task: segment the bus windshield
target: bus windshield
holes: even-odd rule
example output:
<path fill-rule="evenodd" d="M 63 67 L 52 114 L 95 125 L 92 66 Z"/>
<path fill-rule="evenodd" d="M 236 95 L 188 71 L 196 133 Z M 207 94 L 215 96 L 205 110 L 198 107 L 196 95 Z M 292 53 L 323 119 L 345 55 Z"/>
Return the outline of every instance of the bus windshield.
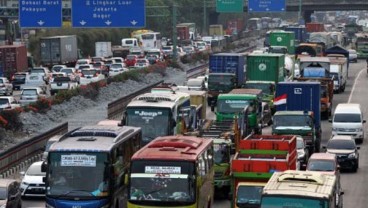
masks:
<path fill-rule="evenodd" d="M 195 163 L 184 161 L 171 161 L 142 160 L 138 161 L 132 161 L 131 170 L 130 185 L 128 197 L 131 202 L 141 205 L 152 205 L 164 207 L 165 206 L 181 206 L 195 203 L 195 198 L 196 194 L 195 187 L 196 187 L 195 180 L 195 174 L 196 172 Z"/>
<path fill-rule="evenodd" d="M 262 199 L 261 207 L 264 208 L 286 208 L 284 207 L 293 208 L 326 208 L 330 207 L 328 203 L 328 199 L 311 198 L 293 197 L 289 197 L 282 195 L 284 196 L 264 196 Z"/>
<path fill-rule="evenodd" d="M 139 107 L 135 108 L 131 108 L 127 107 L 127 125 L 132 126 L 141 127 L 143 144 L 145 144 L 149 142 L 155 138 L 159 136 L 165 136 L 169 134 L 170 109 L 160 108 Z"/>
<path fill-rule="evenodd" d="M 236 203 L 238 207 L 246 207 L 246 205 L 258 205 L 261 203 L 261 199 L 263 188 L 263 186 L 248 186 L 240 185 L 237 191 Z"/>
<path fill-rule="evenodd" d="M 227 99 L 218 99 L 217 102 L 217 111 L 220 113 L 236 113 L 241 112 L 244 108 L 252 103 L 252 101 L 246 100 L 239 100 L 231 99 L 233 100 Z"/>
<path fill-rule="evenodd" d="M 107 197 L 109 194 L 109 189 L 108 185 L 110 176 L 108 162 L 108 156 L 106 153 L 90 152 L 50 152 L 48 156 L 49 157 L 48 172 L 49 186 L 46 194 L 51 197 L 62 198 L 66 199 L 71 198 L 95 199 L 101 197 Z"/>

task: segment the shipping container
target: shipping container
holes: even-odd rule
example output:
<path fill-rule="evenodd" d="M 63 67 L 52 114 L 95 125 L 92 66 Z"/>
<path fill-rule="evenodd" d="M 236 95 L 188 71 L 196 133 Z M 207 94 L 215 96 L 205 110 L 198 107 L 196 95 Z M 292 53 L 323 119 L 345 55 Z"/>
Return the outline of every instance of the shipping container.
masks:
<path fill-rule="evenodd" d="M 41 58 L 41 62 L 43 66 L 48 66 L 50 67 L 54 65 L 62 64 L 70 66 L 74 66 L 78 58 L 77 38 L 74 34 L 69 36 L 60 36 L 44 37 L 40 38 L 40 46 Z"/>
<path fill-rule="evenodd" d="M 312 32 L 323 32 L 325 31 L 324 24 L 322 23 L 306 23 L 306 28 L 307 32 L 311 33 Z"/>
<path fill-rule="evenodd" d="M 112 53 L 111 42 L 95 42 L 95 57 L 111 57 L 112 55 Z"/>
<path fill-rule="evenodd" d="M 274 31 L 270 33 L 270 46 L 283 46 L 287 48 L 289 54 L 294 54 L 295 52 L 295 36 L 294 32 L 280 31 Z"/>
<path fill-rule="evenodd" d="M 264 81 L 272 81 L 276 83 L 282 81 L 284 81 L 285 77 L 285 72 L 284 68 L 285 62 L 285 55 L 281 54 L 251 54 L 247 56 L 247 63 L 246 78 L 247 80 Z"/>
<path fill-rule="evenodd" d="M 224 36 L 224 32 L 223 25 L 219 24 L 215 24 L 217 25 L 209 25 L 209 35 L 212 36 Z"/>
<path fill-rule="evenodd" d="M 295 45 L 298 45 L 300 43 L 307 42 L 308 38 L 309 38 L 309 34 L 306 29 L 305 26 L 289 26 L 284 29 L 285 31 L 294 32 L 295 36 Z"/>
<path fill-rule="evenodd" d="M 286 94 L 286 104 L 276 105 L 276 111 L 312 111 L 314 115 L 315 121 L 315 125 L 316 129 L 320 129 L 321 112 L 320 114 L 321 104 L 321 86 L 320 82 L 281 82 L 277 84 L 276 91 L 276 98 Z"/>
<path fill-rule="evenodd" d="M 235 74 L 237 81 L 238 85 L 244 84 L 243 83 L 245 79 L 244 68 L 245 61 L 244 60 L 244 56 L 240 54 L 234 53 L 217 53 L 219 54 L 214 54 L 210 55 L 209 64 L 209 70 L 210 74 L 213 73 L 228 73 Z"/>
<path fill-rule="evenodd" d="M 10 79 L 15 72 L 20 72 L 28 70 L 27 50 L 25 45 L 2 45 L 4 46 L 0 46 L 0 74 L 1 74 L 9 79 Z"/>
<path fill-rule="evenodd" d="M 196 32 L 196 24 L 194 23 L 180 23 L 176 25 L 177 35 L 179 39 L 180 37 L 180 40 L 188 40 L 192 39 L 193 40 L 195 39 L 197 35 Z"/>
<path fill-rule="evenodd" d="M 244 22 L 242 18 L 240 18 L 236 19 L 227 21 L 227 30 L 231 32 L 230 33 L 229 35 L 236 35 L 241 33 L 244 29 Z"/>

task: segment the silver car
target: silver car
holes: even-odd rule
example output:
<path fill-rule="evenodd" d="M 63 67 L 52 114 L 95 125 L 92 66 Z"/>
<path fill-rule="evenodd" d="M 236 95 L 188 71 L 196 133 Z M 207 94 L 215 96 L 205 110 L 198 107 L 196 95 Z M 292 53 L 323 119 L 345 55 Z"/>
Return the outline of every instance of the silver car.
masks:
<path fill-rule="evenodd" d="M 28 104 L 36 102 L 39 98 L 46 97 L 46 93 L 39 87 L 26 87 L 28 88 L 23 88 L 23 90 L 22 90 L 19 102 L 21 105 L 22 106 L 28 105 Z"/>
<path fill-rule="evenodd" d="M 12 95 L 13 93 L 13 87 L 12 85 L 6 77 L 0 77 L 0 94 L 7 95 Z"/>

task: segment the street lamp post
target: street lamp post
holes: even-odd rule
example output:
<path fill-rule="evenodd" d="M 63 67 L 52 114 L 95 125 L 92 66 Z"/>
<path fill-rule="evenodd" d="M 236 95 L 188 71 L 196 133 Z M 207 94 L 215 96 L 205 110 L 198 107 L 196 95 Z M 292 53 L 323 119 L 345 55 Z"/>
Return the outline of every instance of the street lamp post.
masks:
<path fill-rule="evenodd" d="M 300 23 L 301 17 L 302 3 L 302 0 L 299 0 L 299 4 L 298 15 L 298 20 Z"/>
<path fill-rule="evenodd" d="M 206 12 L 207 14 L 206 5 L 206 0 L 203 0 L 203 25 L 202 32 L 202 36 L 204 36 L 206 32 L 206 18 L 207 16 Z"/>

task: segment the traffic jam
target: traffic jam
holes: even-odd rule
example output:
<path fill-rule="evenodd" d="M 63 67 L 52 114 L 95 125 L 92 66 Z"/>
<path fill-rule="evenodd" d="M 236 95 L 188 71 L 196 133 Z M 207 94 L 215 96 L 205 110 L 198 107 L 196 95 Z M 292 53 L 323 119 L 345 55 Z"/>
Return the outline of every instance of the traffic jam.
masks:
<path fill-rule="evenodd" d="M 148 30 L 137 30 L 131 33 L 131 37 L 123 38 L 119 46 L 107 41 L 95 42 L 95 56 L 82 56 L 77 47 L 78 38 L 74 35 L 44 37 L 40 39 L 40 66 L 35 66 L 33 58 L 24 45 L 0 45 L 0 52 L 8 61 L 2 61 L 0 83 L 0 113 L 29 106 L 41 99 L 50 99 L 66 91 L 76 90 L 123 75 L 132 71 L 144 70 L 151 66 L 200 54 L 206 54 L 206 69 L 187 79 L 185 84 L 163 82 L 132 98 L 116 120 L 103 120 L 93 125 L 83 126 L 48 138 L 44 144 L 42 156 L 17 173 L 19 177 L 12 176 L 0 179 L 0 202 L 5 201 L 2 207 L 33 207 L 23 202 L 31 199 L 42 200 L 40 207 L 58 208 L 125 207 L 131 208 L 176 207 L 289 208 L 342 207 L 349 196 L 344 187 L 345 181 L 362 171 L 360 166 L 361 148 L 365 141 L 365 105 L 351 99 L 358 78 L 352 79 L 351 71 L 362 64 L 368 69 L 368 33 L 366 24 L 363 31 L 349 33 L 355 24 L 327 24 L 316 22 L 299 25 L 290 22 L 257 18 L 247 20 L 247 30 L 259 31 L 263 45 L 236 52 L 226 50 L 236 39 L 221 25 L 210 25 L 208 37 L 196 34 L 195 23 L 180 23 L 176 27 L 179 38 L 178 46 L 169 38 L 162 38 L 159 32 Z M 340 97 L 345 95 L 350 97 L 343 102 Z"/>

